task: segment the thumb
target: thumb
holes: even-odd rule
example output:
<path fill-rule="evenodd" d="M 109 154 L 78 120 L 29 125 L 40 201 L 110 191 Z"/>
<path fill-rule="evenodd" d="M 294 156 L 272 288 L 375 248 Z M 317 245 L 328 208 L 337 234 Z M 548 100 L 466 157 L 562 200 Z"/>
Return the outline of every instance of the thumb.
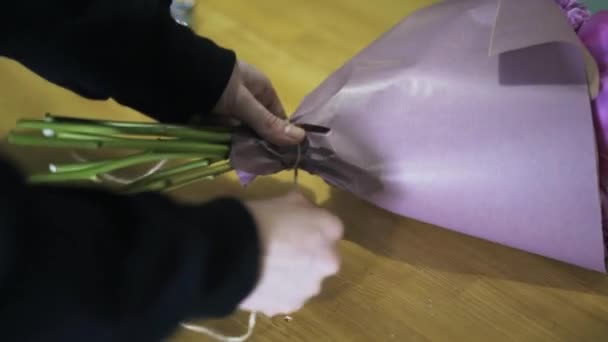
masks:
<path fill-rule="evenodd" d="M 263 138 L 268 141 L 276 145 L 292 145 L 300 143 L 305 138 L 305 131 L 272 113 L 257 100 L 246 87 L 243 86 L 237 91 L 238 95 L 233 115 L 244 122 Z"/>

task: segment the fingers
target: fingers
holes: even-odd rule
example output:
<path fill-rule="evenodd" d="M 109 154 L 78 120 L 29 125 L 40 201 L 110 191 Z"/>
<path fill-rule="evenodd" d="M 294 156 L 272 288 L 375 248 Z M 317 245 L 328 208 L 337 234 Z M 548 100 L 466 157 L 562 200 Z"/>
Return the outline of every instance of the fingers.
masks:
<path fill-rule="evenodd" d="M 341 263 L 340 258 L 336 250 L 332 250 L 331 253 L 329 251 L 327 256 L 322 260 L 322 265 L 320 268 L 322 275 L 326 277 L 330 277 L 336 275 L 340 270 Z"/>
<path fill-rule="evenodd" d="M 269 82 L 267 87 L 263 96 L 269 103 L 264 103 L 264 106 L 272 113 L 276 116 L 282 119 L 287 119 L 287 116 L 285 110 L 275 89 Z M 257 99 L 263 102 L 263 100 Z"/>
<path fill-rule="evenodd" d="M 243 83 L 248 90 L 252 93 L 257 100 L 273 114 L 282 119 L 287 119 L 286 113 L 278 95 L 271 81 L 264 73 L 253 66 L 241 60 L 240 59 L 238 64 L 242 75 Z"/>
<path fill-rule="evenodd" d="M 324 210 L 323 211 L 324 214 L 323 219 L 323 233 L 330 241 L 334 242 L 342 239 L 344 234 L 344 227 L 342 221 L 336 216 Z"/>
<path fill-rule="evenodd" d="M 231 116 L 245 123 L 264 139 L 276 145 L 282 146 L 299 144 L 305 138 L 305 130 L 291 124 L 287 120 L 287 115 L 274 87 L 265 75 L 254 67 L 240 60 L 235 66 L 234 71 L 226 88 L 214 110 L 217 113 Z"/>
<path fill-rule="evenodd" d="M 282 146 L 287 145 L 292 145 L 300 143 L 305 138 L 305 130 L 291 124 L 286 120 L 275 115 L 260 103 L 251 93 L 246 87 L 242 86 L 238 91 L 238 96 L 235 107 L 234 114 L 237 118 L 241 120 L 251 127 L 259 135 L 266 140 L 274 144 Z"/>
<path fill-rule="evenodd" d="M 297 191 L 292 191 L 285 196 L 285 200 L 292 204 L 304 207 L 309 208 L 311 217 L 317 217 L 319 227 L 321 228 L 321 234 L 333 243 L 343 238 L 344 232 L 344 226 L 341 219 L 327 210 L 318 207 L 301 193 Z"/>

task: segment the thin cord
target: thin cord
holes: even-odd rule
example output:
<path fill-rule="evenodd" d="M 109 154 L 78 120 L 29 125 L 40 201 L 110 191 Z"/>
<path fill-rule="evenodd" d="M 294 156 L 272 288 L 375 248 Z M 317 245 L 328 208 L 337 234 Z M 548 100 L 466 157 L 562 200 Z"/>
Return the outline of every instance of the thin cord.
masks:
<path fill-rule="evenodd" d="M 182 323 L 181 326 L 185 329 L 198 333 L 203 334 L 209 337 L 218 341 L 225 342 L 244 342 L 248 340 L 252 335 L 254 331 L 256 323 L 257 313 L 255 312 L 251 312 L 249 318 L 247 331 L 245 335 L 234 337 L 226 336 L 219 333 L 206 327 Z"/>
<path fill-rule="evenodd" d="M 125 178 L 114 175 L 111 173 L 106 173 L 99 175 L 99 178 L 111 182 L 122 185 L 129 185 L 138 181 L 154 174 L 164 167 L 168 160 L 161 160 L 154 164 L 151 168 L 141 175 L 131 178 Z M 88 162 L 90 161 L 75 151 L 72 151 L 73 158 L 80 162 Z"/>

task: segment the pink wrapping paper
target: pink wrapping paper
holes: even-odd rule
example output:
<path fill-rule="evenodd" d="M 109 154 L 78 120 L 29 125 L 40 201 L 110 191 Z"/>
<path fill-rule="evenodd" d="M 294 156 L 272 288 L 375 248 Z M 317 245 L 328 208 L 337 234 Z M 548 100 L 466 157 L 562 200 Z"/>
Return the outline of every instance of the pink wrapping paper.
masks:
<path fill-rule="evenodd" d="M 306 97 L 293 117 L 295 123 L 304 125 L 309 131 L 307 141 L 301 148 L 301 168 L 386 210 L 453 230 L 597 271 L 606 272 L 595 134 L 582 44 L 554 0 L 450 0 L 422 10 L 405 19 L 344 65 Z M 256 175 L 267 175 L 293 167 L 296 161 L 296 149 L 271 147 L 248 132 L 235 137 L 231 159 L 246 184 Z"/>
<path fill-rule="evenodd" d="M 581 28 L 579 32 L 579 36 L 597 62 L 599 69 L 601 82 L 603 86 L 600 92 L 593 102 L 593 107 L 596 120 L 596 132 L 598 139 L 598 144 L 599 148 L 601 177 L 603 181 L 603 186 L 607 188 L 608 174 L 608 11 L 602 11 L 589 18 Z"/>

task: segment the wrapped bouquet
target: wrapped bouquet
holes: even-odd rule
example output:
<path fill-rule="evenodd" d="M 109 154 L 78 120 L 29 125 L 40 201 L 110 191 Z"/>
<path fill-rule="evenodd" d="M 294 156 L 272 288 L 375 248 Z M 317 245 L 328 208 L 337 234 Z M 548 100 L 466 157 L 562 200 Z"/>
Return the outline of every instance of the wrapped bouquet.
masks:
<path fill-rule="evenodd" d="M 125 193 L 168 190 L 235 169 L 245 185 L 257 176 L 268 175 L 297 166 L 388 211 L 600 272 L 606 272 L 606 233 L 602 211 L 606 184 L 601 177 L 608 174 L 608 89 L 600 86 L 608 82 L 608 15 L 602 12 L 592 16 L 575 1 L 557 0 L 448 0 L 410 15 L 346 63 L 306 97 L 291 120 L 308 131 L 307 140 L 299 147 L 281 148 L 266 143 L 249 131 L 225 131 L 168 125 L 93 121 L 53 117 L 40 121 L 23 119 L 9 137 L 12 143 L 76 148 L 121 148 L 141 151 L 121 158 L 64 165 L 52 165 L 49 173 L 31 176 L 33 182 L 60 182 L 99 179 L 103 174 L 144 162 L 175 159 L 180 162 L 124 186 Z"/>

